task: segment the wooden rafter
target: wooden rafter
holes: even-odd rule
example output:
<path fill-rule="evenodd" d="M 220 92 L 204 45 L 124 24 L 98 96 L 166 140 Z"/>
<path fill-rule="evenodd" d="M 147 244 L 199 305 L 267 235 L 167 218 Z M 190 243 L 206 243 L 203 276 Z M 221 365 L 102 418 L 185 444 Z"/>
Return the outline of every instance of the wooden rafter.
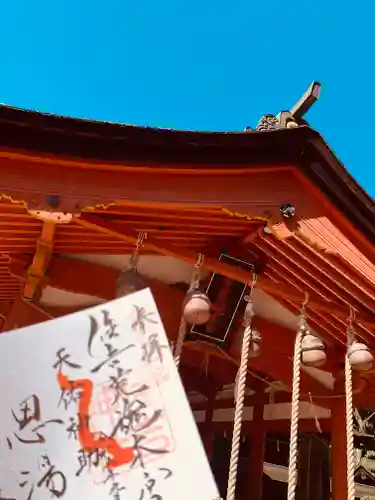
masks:
<path fill-rule="evenodd" d="M 77 223 L 84 227 L 115 237 L 122 241 L 130 242 L 135 244 L 137 240 L 137 235 L 134 231 L 121 229 L 115 222 L 110 222 L 94 216 L 86 215 L 77 220 Z M 302 304 L 305 299 L 305 293 L 298 289 L 281 284 L 260 276 L 257 282 L 257 286 L 277 297 L 287 298 L 296 303 Z M 205 258 L 203 266 L 212 272 L 216 272 L 240 282 L 248 284 L 252 282 L 252 277 L 250 273 L 240 268 L 231 266 L 212 258 Z M 164 245 L 152 238 L 148 238 L 145 243 L 145 247 L 161 254 L 183 260 L 192 263 L 196 262 L 196 254 L 180 249 L 176 250 L 172 245 Z M 349 311 L 347 307 L 343 306 L 335 301 L 324 300 L 315 294 L 311 294 L 309 300 L 307 307 L 317 311 L 333 313 L 342 318 L 347 319 Z M 375 317 L 371 314 L 361 311 L 360 310 L 356 316 L 356 321 L 370 327 L 375 327 Z"/>

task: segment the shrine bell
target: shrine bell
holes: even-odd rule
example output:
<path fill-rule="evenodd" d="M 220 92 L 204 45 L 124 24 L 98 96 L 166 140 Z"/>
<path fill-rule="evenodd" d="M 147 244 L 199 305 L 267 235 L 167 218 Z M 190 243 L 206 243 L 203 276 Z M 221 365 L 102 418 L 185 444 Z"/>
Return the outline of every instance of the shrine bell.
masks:
<path fill-rule="evenodd" d="M 310 333 L 307 333 L 302 340 L 302 362 L 305 366 L 310 367 L 320 367 L 325 363 L 326 359 L 326 355 L 323 342 L 318 338 Z"/>
<path fill-rule="evenodd" d="M 132 267 L 127 270 L 123 271 L 118 278 L 116 284 L 116 294 L 117 298 L 122 297 L 143 289 L 146 288 L 146 284 L 141 276 L 135 267 Z"/>
<path fill-rule="evenodd" d="M 366 371 L 372 368 L 373 360 L 373 356 L 369 349 L 365 344 L 357 342 L 353 342 L 348 348 L 348 358 L 351 366 L 353 370 L 362 371 Z"/>
<path fill-rule="evenodd" d="M 187 292 L 185 300 L 183 304 L 183 316 L 186 323 L 193 325 L 202 325 L 208 322 L 211 312 L 211 303 L 208 297 L 202 292 L 198 289 L 192 289 Z"/>

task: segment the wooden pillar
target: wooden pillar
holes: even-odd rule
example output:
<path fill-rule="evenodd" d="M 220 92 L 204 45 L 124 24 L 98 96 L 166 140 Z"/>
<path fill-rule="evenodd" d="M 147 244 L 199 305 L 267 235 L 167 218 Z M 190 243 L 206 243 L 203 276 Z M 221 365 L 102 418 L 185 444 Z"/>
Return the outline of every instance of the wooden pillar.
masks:
<path fill-rule="evenodd" d="M 329 451 L 327 443 L 315 436 L 310 434 L 302 437 L 299 444 L 299 454 L 298 461 L 299 465 L 297 493 L 297 500 L 330 500 L 330 475 L 328 463 L 329 463 Z"/>
<path fill-rule="evenodd" d="M 202 427 L 202 439 L 208 460 L 210 462 L 212 461 L 214 438 L 214 426 L 213 419 L 215 402 L 216 396 L 216 392 L 208 395 L 205 416 L 205 421 Z"/>
<path fill-rule="evenodd" d="M 331 500 L 347 500 L 347 496 L 346 455 L 346 406 L 344 398 L 332 399 L 333 402 L 331 412 L 331 465 L 332 491 Z"/>
<path fill-rule="evenodd" d="M 263 384 L 257 388 L 253 410 L 253 418 L 251 434 L 251 443 L 247 492 L 247 498 L 253 500 L 261 500 L 262 496 L 264 458 L 266 439 L 266 425 L 263 417 L 264 411 L 264 387 Z"/>

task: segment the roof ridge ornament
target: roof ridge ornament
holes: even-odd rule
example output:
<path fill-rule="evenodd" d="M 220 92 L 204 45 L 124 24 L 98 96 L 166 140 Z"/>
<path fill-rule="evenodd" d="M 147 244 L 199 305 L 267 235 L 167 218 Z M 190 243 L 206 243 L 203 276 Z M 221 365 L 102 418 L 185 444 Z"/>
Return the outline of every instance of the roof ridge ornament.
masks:
<path fill-rule="evenodd" d="M 318 99 L 320 94 L 321 84 L 314 80 L 301 98 L 289 111 L 282 111 L 276 116 L 272 114 L 265 114 L 259 121 L 256 130 L 261 132 L 273 130 L 278 130 L 288 128 L 294 128 L 308 123 L 303 118 L 303 117 Z M 245 131 L 252 131 L 252 127 L 246 127 Z"/>

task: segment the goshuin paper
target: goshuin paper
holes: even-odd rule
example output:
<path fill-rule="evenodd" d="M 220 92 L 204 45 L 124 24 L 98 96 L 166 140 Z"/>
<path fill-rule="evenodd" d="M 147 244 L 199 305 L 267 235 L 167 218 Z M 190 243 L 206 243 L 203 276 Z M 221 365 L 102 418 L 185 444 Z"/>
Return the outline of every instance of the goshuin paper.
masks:
<path fill-rule="evenodd" d="M 112 498 L 116 500 L 214 500 L 218 494 L 185 393 L 176 370 L 162 323 L 150 290 L 143 291 L 69 316 L 0 335 L 0 381 L 1 395 L 0 418 L 0 499 L 39 500 L 61 497 L 65 500 Z"/>

